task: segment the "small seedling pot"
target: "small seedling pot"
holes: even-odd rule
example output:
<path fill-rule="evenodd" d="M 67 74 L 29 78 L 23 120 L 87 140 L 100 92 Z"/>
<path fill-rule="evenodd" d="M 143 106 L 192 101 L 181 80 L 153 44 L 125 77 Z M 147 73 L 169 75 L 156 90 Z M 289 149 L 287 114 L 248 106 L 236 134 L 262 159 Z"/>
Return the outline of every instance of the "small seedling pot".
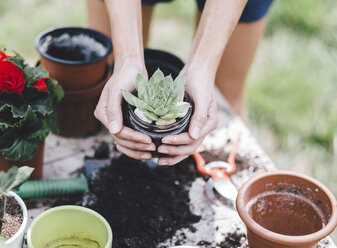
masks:
<path fill-rule="evenodd" d="M 16 194 L 15 193 L 10 191 L 11 192 L 8 192 L 7 196 L 12 196 L 19 204 L 21 208 L 23 218 L 21 226 L 17 232 L 3 244 L 2 243 L 1 248 L 22 248 L 23 244 L 25 230 L 27 225 L 27 209 L 25 204 L 21 198 Z"/>
<path fill-rule="evenodd" d="M 52 78 L 56 79 L 62 86 L 65 91 L 70 90 L 70 91 L 87 89 L 92 87 L 102 80 L 106 72 L 107 58 L 112 50 L 112 44 L 110 39 L 102 33 L 92 29 L 80 27 L 59 27 L 46 30 L 40 33 L 35 40 L 35 49 L 39 52 L 41 64 L 46 68 Z M 85 37 L 88 37 L 85 43 L 83 40 Z M 61 40 L 57 42 L 59 38 Z"/>
<path fill-rule="evenodd" d="M 33 168 L 34 168 L 34 170 L 30 178 L 30 179 L 34 180 L 38 180 L 42 179 L 43 175 L 43 168 L 44 152 L 45 142 L 42 142 L 36 152 L 32 159 L 28 160 L 29 161 L 22 162 L 5 159 L 1 153 L 0 156 L 0 171 L 8 171 L 11 167 L 16 166 L 20 166 L 18 167 L 25 166 L 29 166 Z"/>
<path fill-rule="evenodd" d="M 250 248 L 314 248 L 320 240 L 329 235 L 335 228 L 337 224 L 337 202 L 334 196 L 323 184 L 312 178 L 298 173 L 287 171 L 276 171 L 263 173 L 247 181 L 239 190 L 236 202 L 237 210 L 242 220 L 245 224 L 247 228 L 247 235 Z"/>
<path fill-rule="evenodd" d="M 166 136 L 171 135 L 177 135 L 184 132 L 188 132 L 189 125 L 193 110 L 193 105 L 189 97 L 185 95 L 184 101 L 188 102 L 192 105 L 188 110 L 186 115 L 182 118 L 178 118 L 175 123 L 168 125 L 164 125 L 158 126 L 154 124 L 150 124 L 143 121 L 134 113 L 135 107 L 130 105 L 124 99 L 122 105 L 123 111 L 123 115 L 124 125 L 144 134 L 149 135 L 157 149 L 162 143 L 162 139 Z M 154 158 L 164 157 L 168 155 L 160 153 L 157 150 L 151 153 Z"/>
<path fill-rule="evenodd" d="M 82 207 L 69 205 L 67 206 L 62 206 L 49 209 L 38 216 L 32 223 L 27 233 L 27 244 L 28 248 L 60 247 L 87 247 L 112 248 L 112 233 L 111 228 L 106 220 L 98 213 L 90 209 Z"/>

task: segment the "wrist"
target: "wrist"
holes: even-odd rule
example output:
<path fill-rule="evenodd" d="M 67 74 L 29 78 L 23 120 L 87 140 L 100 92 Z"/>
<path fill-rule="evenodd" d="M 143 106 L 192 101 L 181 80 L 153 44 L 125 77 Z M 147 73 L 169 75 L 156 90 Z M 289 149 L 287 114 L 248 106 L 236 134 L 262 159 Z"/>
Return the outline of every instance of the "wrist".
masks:
<path fill-rule="evenodd" d="M 196 73 L 194 72 L 206 74 L 209 78 L 214 79 L 215 79 L 216 74 L 217 70 L 217 66 L 214 66 L 204 61 L 198 60 L 191 60 L 187 62 L 184 68 L 184 72 L 187 74 L 192 73 Z"/>
<path fill-rule="evenodd" d="M 143 74 L 146 73 L 145 63 L 144 62 L 144 58 L 141 58 L 137 56 L 123 56 L 121 57 L 115 57 L 114 64 L 114 70 L 130 69 L 132 68 Z"/>

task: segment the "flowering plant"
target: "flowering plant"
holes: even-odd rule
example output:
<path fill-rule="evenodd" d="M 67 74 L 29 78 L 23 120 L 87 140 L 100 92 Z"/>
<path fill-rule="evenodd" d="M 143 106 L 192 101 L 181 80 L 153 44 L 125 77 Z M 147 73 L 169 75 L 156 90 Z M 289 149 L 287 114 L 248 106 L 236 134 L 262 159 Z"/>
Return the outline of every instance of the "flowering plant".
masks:
<path fill-rule="evenodd" d="M 36 152 L 40 144 L 50 132 L 57 133 L 58 131 L 56 119 L 55 108 L 56 103 L 62 99 L 63 95 L 63 90 L 53 79 L 49 78 L 48 72 L 41 66 L 35 67 L 30 67 L 18 53 L 9 53 L 4 46 L 0 46 L 0 153 L 7 159 L 24 162 L 32 158 Z"/>

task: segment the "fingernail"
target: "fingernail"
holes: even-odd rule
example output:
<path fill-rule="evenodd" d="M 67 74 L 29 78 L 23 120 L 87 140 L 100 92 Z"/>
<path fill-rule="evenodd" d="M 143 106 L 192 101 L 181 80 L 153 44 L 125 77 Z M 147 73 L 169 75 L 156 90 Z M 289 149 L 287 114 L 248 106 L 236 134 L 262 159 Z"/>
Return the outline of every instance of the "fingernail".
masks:
<path fill-rule="evenodd" d="M 158 150 L 158 152 L 163 153 L 168 153 L 168 150 L 164 148 L 159 147 Z"/>
<path fill-rule="evenodd" d="M 167 161 L 163 160 L 159 160 L 158 163 L 160 165 L 167 165 Z"/>
<path fill-rule="evenodd" d="M 152 157 L 146 154 L 142 154 L 141 156 L 140 154 L 140 158 L 143 160 L 149 159 Z"/>
<path fill-rule="evenodd" d="M 198 139 L 200 136 L 200 131 L 201 131 L 199 127 L 194 127 L 191 132 L 191 137 L 195 139 Z"/>
<path fill-rule="evenodd" d="M 155 151 L 156 149 L 157 148 L 153 145 L 149 145 L 151 146 L 147 146 L 146 149 L 146 150 L 151 151 Z"/>
<path fill-rule="evenodd" d="M 118 132 L 119 131 L 119 127 L 117 121 L 112 121 L 109 125 L 109 131 L 114 134 Z"/>
<path fill-rule="evenodd" d="M 162 143 L 171 144 L 172 140 L 171 138 L 165 137 L 162 139 Z"/>

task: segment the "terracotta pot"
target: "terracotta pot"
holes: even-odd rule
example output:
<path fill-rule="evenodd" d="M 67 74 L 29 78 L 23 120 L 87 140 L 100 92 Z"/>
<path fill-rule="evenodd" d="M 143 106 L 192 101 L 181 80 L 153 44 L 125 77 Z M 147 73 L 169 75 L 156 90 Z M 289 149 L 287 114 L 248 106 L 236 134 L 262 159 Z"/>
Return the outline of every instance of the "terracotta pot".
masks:
<path fill-rule="evenodd" d="M 36 153 L 32 159 L 25 162 L 21 162 L 5 159 L 0 153 L 0 170 L 3 171 L 7 171 L 13 166 L 20 166 L 18 167 L 25 166 L 29 166 L 34 168 L 34 170 L 31 176 L 30 177 L 31 180 L 38 180 L 42 179 L 43 175 L 43 169 L 44 149 L 44 142 L 42 142 L 39 147 Z"/>
<path fill-rule="evenodd" d="M 104 34 L 92 29 L 79 27 L 61 27 L 49 29 L 39 34 L 35 40 L 35 46 L 40 55 L 41 64 L 46 68 L 52 78 L 56 79 L 62 86 L 64 90 L 79 90 L 91 88 L 103 79 L 106 72 L 107 57 L 112 52 L 112 44 L 109 38 Z M 97 42 L 97 52 L 90 49 L 95 46 L 91 44 L 93 42 Z M 84 36 L 93 38 L 86 43 L 82 40 Z M 71 43 L 66 42 L 71 39 L 76 40 Z M 84 35 L 79 37 L 78 35 Z"/>
<path fill-rule="evenodd" d="M 240 216 L 247 228 L 247 235 L 250 248 L 284 248 L 288 247 L 297 248 L 314 248 L 319 241 L 331 233 L 335 228 L 337 224 L 337 201 L 331 192 L 322 184 L 316 180 L 307 176 L 292 172 L 286 171 L 276 171 L 263 173 L 247 181 L 239 190 L 236 202 L 237 210 Z"/>
<path fill-rule="evenodd" d="M 64 97 L 58 105 L 57 103 L 56 110 L 58 125 L 60 131 L 60 135 L 66 137 L 78 137 L 88 135 L 96 131 L 99 125 L 99 121 L 94 117 L 94 111 L 98 102 L 101 93 L 109 76 L 109 75 L 98 84 L 88 89 L 72 91 L 66 90 L 64 92 Z"/>

